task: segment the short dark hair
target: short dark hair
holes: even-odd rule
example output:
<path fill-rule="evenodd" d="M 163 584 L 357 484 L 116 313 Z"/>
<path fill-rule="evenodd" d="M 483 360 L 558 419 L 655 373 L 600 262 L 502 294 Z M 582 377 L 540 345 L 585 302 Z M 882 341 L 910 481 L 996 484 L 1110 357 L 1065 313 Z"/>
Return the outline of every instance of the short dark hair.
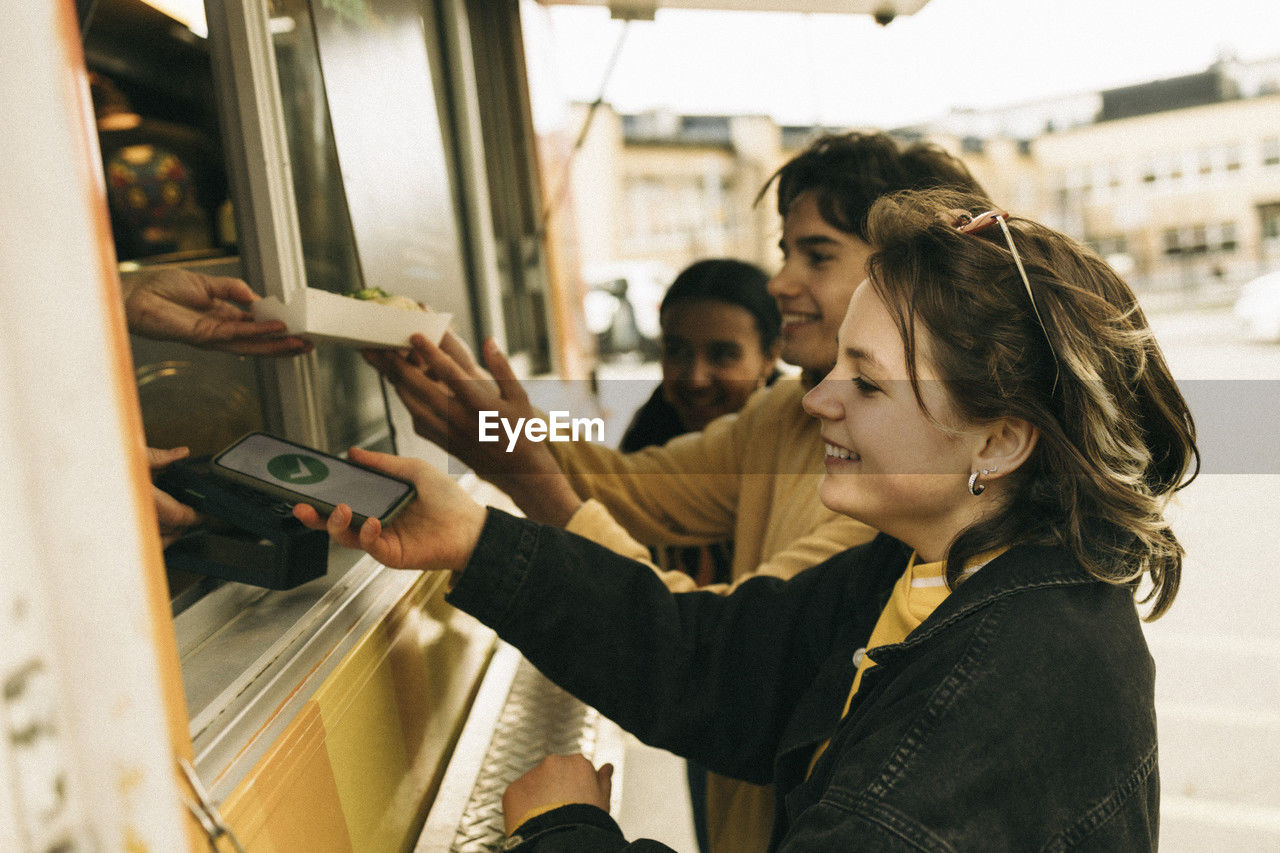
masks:
<path fill-rule="evenodd" d="M 749 312 L 755 320 L 762 351 L 768 351 L 780 334 L 781 316 L 775 301 L 766 288 L 769 278 L 766 272 L 753 264 L 741 260 L 722 258 L 697 261 L 683 270 L 669 287 L 660 305 L 660 317 L 674 305 L 700 301 L 720 302 L 738 306 Z"/>
<path fill-rule="evenodd" d="M 898 191 L 942 188 L 965 192 L 986 199 L 986 193 L 961 161 L 933 143 L 919 142 L 903 145 L 886 133 L 856 131 L 821 136 L 777 171 L 763 186 L 757 201 L 777 182 L 777 211 L 785 218 L 797 197 L 811 191 L 815 193 L 820 214 L 827 223 L 868 243 L 868 214 L 875 201 L 886 194 Z"/>

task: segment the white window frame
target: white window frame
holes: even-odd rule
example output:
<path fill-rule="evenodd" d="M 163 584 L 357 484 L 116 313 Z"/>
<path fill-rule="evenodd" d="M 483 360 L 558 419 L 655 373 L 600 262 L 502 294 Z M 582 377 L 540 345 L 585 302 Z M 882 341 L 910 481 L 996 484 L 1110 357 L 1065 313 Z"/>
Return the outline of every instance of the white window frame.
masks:
<path fill-rule="evenodd" d="M 363 634 L 383 619 L 418 580 L 419 574 L 388 570 L 368 556 L 335 547 L 330 550 L 330 574 L 290 591 L 270 591 L 226 582 L 174 618 L 197 771 L 216 799 L 226 798 Z M 228 146 L 228 157 L 243 158 L 232 170 L 246 277 L 262 284 L 265 294 L 283 299 L 304 294 L 307 286 L 281 97 L 266 4 L 252 0 L 206 0 L 216 77 L 220 73 L 221 117 L 238 146 Z M 275 389 L 267 388 L 267 405 L 278 405 L 286 435 L 304 443 L 325 447 L 324 423 L 315 385 L 317 374 L 315 357 L 273 360 Z M 394 403 L 399 448 L 448 470 L 445 452 L 414 436 L 407 414 Z M 484 228 L 468 221 L 469 247 Z M 475 162 L 461 163 L 459 171 L 475 170 Z M 475 297 L 488 304 L 483 287 Z"/>

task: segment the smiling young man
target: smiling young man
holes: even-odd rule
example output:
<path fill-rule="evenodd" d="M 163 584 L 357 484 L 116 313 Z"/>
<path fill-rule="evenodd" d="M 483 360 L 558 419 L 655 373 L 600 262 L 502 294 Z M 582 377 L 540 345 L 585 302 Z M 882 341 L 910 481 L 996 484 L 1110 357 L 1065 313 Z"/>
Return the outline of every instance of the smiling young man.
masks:
<path fill-rule="evenodd" d="M 777 186 L 777 208 L 784 222 L 781 244 L 784 264 L 768 285 L 783 317 L 781 358 L 802 370 L 800 378 L 784 378 L 753 395 L 739 412 L 716 419 L 704 429 L 628 455 L 595 442 L 524 444 L 510 453 L 474 443 L 474 423 L 466 417 L 450 417 L 448 409 L 460 398 L 478 399 L 480 383 L 463 379 L 450 391 L 404 359 L 381 362 L 414 418 L 418 433 L 444 447 L 509 494 L 529 518 L 563 527 L 633 559 L 648 560 L 648 546 L 695 546 L 733 540 L 732 584 L 759 574 L 787 578 L 875 535 L 869 527 L 825 508 L 818 497 L 824 451 L 818 423 L 803 412 L 800 399 L 836 362 L 837 334 L 853 292 L 864 279 L 868 255 L 867 214 L 877 198 L 897 190 L 948 187 L 983 194 L 963 164 L 935 146 L 919 143 L 904 147 L 884 133 L 853 133 L 823 136 L 781 168 L 761 191 Z M 772 790 L 712 775 L 707 791 L 707 827 L 712 853 L 752 853 L 766 849 L 773 818 Z M 437 376 L 480 378 L 479 372 L 422 340 L 416 355 Z M 484 351 L 491 370 L 510 388 L 519 386 L 492 344 Z M 694 580 L 682 571 L 663 572 L 663 579 L 675 592 L 694 589 Z M 514 404 L 506 391 L 482 407 L 496 409 Z M 532 409 L 521 391 L 516 406 Z"/>
<path fill-rule="evenodd" d="M 805 382 L 810 385 L 834 363 L 836 334 L 852 293 L 865 275 L 866 262 L 872 248 L 855 234 L 840 230 L 821 215 L 818 190 L 806 190 L 796 197 L 785 214 L 783 234 L 780 245 L 784 260 L 783 266 L 770 282 L 768 288 L 778 304 L 782 319 L 782 359 L 803 369 Z"/>

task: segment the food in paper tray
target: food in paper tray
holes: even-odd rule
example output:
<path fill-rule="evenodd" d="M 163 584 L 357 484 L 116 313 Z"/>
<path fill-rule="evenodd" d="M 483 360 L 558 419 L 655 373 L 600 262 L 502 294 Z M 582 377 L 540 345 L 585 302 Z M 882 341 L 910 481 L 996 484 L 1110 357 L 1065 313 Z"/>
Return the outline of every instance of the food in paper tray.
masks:
<path fill-rule="evenodd" d="M 256 319 L 283 321 L 289 333 L 301 335 L 316 341 L 330 341 L 350 346 L 369 347 L 408 348 L 411 335 L 420 334 L 438 343 L 451 319 L 450 315 L 434 311 L 408 297 L 390 294 L 377 286 L 345 294 L 339 294 L 306 287 L 286 303 L 275 297 L 267 297 L 254 303 L 252 310 Z"/>

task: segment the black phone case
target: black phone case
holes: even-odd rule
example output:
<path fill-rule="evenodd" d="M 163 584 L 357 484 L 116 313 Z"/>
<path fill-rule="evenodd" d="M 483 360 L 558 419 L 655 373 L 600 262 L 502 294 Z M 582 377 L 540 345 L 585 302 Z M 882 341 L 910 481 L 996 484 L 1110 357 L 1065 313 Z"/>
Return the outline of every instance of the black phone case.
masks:
<path fill-rule="evenodd" d="M 383 524 L 387 524 L 416 497 L 416 489 L 412 483 L 384 473 L 365 468 L 355 463 L 267 433 L 253 432 L 243 436 L 212 457 L 210 468 L 212 476 L 223 479 L 239 487 L 266 493 L 282 501 L 308 504 L 326 516 L 335 509 L 335 505 L 223 466 L 219 462 L 221 457 L 253 435 L 262 435 L 311 455 L 331 459 L 373 472 L 379 476 L 402 483 L 406 486 L 406 494 L 379 519 Z M 351 527 L 358 528 L 367 520 L 366 516 L 353 511 Z"/>

